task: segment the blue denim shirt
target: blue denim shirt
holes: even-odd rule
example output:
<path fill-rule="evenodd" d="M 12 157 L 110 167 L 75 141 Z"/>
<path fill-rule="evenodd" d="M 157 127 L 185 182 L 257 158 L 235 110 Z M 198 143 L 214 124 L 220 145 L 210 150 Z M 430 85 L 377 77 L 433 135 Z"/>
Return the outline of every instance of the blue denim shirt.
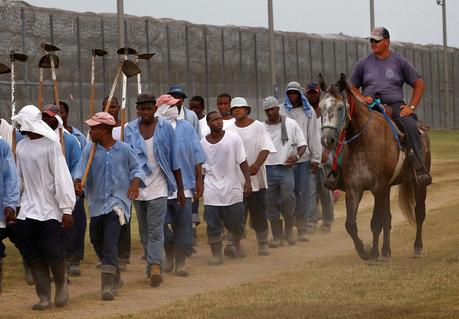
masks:
<path fill-rule="evenodd" d="M 153 151 L 160 168 L 166 176 L 168 187 L 168 192 L 171 194 L 177 190 L 177 187 L 173 171 L 180 169 L 177 157 L 177 148 L 174 130 L 170 123 L 162 119 L 158 119 L 153 138 Z M 125 128 L 124 135 L 124 139 L 132 148 L 134 152 L 138 157 L 140 165 L 146 176 L 150 175 L 158 167 L 154 167 L 148 162 L 145 140 L 139 131 L 140 120 L 137 119 L 130 122 Z"/>
<path fill-rule="evenodd" d="M 77 139 L 76 137 L 69 133 L 65 132 L 64 134 L 65 156 L 66 162 L 70 172 L 72 179 L 75 175 L 75 172 L 77 168 L 81 155 L 81 149 L 80 144 Z"/>
<path fill-rule="evenodd" d="M 195 112 L 190 110 L 187 108 L 183 106 L 182 107 L 184 112 L 184 116 L 185 120 L 189 122 L 189 123 L 194 127 L 199 137 L 201 133 L 200 128 L 199 120 Z"/>
<path fill-rule="evenodd" d="M 75 136 L 80 144 L 82 150 L 83 150 L 88 142 L 85 135 L 80 131 L 76 128 L 72 126 L 72 132 L 71 134 Z"/>
<path fill-rule="evenodd" d="M 177 145 L 177 155 L 179 162 L 179 166 L 181 170 L 182 179 L 185 190 L 193 190 L 195 187 L 195 166 L 198 164 L 202 164 L 205 160 L 205 155 L 200 142 L 199 136 L 191 124 L 185 120 L 177 120 L 176 123 L 175 133 Z"/>
<path fill-rule="evenodd" d="M 138 158 L 129 145 L 121 141 L 117 141 L 114 145 L 107 150 L 99 144 L 97 144 L 96 152 L 88 176 L 86 186 L 86 193 L 89 204 L 90 216 L 93 217 L 106 214 L 111 212 L 116 205 L 122 208 L 128 221 L 130 218 L 130 212 L 131 200 L 127 197 L 127 193 L 132 180 L 137 177 L 141 179 L 140 187 L 145 187 L 144 182 L 144 174 L 139 164 Z M 89 156 L 92 145 L 90 141 L 83 151 L 83 154 L 79 162 L 77 172 L 76 170 L 75 179 L 81 179 L 83 175 Z"/>
<path fill-rule="evenodd" d="M 18 206 L 19 198 L 19 184 L 16 167 L 9 144 L 7 143 L 5 139 L 1 138 L 0 141 L 0 167 L 1 171 L 0 178 L 0 221 L 5 222 L 4 207 L 10 207 L 14 209 Z"/>

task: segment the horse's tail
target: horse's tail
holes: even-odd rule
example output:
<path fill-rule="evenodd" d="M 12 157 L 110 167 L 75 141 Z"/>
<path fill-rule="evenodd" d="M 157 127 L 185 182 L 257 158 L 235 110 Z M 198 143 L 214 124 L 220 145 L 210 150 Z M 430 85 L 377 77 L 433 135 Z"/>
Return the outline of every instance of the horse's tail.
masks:
<path fill-rule="evenodd" d="M 414 225 L 416 221 L 415 214 L 415 196 L 414 185 L 412 180 L 408 180 L 403 182 L 399 187 L 399 195 L 398 199 L 399 203 L 399 206 L 408 222 Z"/>

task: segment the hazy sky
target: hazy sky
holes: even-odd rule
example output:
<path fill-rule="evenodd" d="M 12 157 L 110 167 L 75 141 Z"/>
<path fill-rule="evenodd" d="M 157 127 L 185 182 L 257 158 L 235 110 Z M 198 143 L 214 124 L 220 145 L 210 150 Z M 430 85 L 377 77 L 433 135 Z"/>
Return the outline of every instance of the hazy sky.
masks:
<path fill-rule="evenodd" d="M 274 6 L 274 24 L 276 30 L 326 34 L 331 34 L 343 33 L 348 35 L 364 37 L 368 35 L 370 22 L 369 13 L 369 0 L 322 0 L 318 1 L 306 0 L 273 0 Z M 170 1 L 148 0 L 124 0 L 124 10 L 126 14 L 141 16 L 151 16 L 157 18 L 170 18 L 202 24 L 256 26 L 267 27 L 267 0 L 174 0 Z M 437 5 L 436 0 L 375 0 L 375 19 L 376 25 L 382 25 L 389 29 L 392 41 L 400 41 L 424 44 L 442 44 L 442 13 L 441 6 Z M 116 0 L 25 0 L 29 3 L 36 6 L 49 7 L 81 12 L 90 11 L 99 13 L 106 12 L 116 13 Z M 459 47 L 459 17 L 453 13 L 459 13 L 459 0 L 447 0 L 447 6 L 448 45 Z"/>

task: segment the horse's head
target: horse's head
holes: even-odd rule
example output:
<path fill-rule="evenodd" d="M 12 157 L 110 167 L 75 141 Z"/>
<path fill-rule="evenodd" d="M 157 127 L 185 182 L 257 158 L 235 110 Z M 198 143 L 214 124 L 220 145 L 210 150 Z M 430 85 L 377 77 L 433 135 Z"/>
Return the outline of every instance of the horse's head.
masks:
<path fill-rule="evenodd" d="M 321 74 L 319 74 L 319 84 L 323 92 L 319 106 L 321 110 L 322 124 L 322 145 L 328 149 L 334 149 L 337 145 L 340 134 L 344 130 L 347 125 L 348 111 L 349 106 L 347 102 L 346 95 L 347 86 L 346 77 L 343 73 L 335 85 L 327 86 Z"/>

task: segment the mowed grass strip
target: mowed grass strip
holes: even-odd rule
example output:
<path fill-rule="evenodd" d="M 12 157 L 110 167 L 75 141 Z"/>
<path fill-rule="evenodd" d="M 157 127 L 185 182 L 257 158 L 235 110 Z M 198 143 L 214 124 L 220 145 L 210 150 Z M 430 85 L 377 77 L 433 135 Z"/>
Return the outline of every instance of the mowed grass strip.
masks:
<path fill-rule="evenodd" d="M 357 257 L 356 253 L 346 253 L 341 256 L 309 262 L 299 269 L 276 274 L 264 279 L 184 299 L 153 310 L 130 315 L 122 318 L 322 318 L 459 318 L 459 209 L 459 197 L 452 201 L 449 197 L 444 206 L 428 211 L 424 231 L 425 257 L 416 259 L 411 258 L 415 231 L 413 227 L 405 223 L 393 229 L 391 238 L 393 256 L 390 261 L 371 266 Z M 452 131 L 432 132 L 433 171 L 443 180 L 436 187 L 459 189 L 457 175 L 448 177 L 448 171 L 459 169 L 459 132 Z"/>

